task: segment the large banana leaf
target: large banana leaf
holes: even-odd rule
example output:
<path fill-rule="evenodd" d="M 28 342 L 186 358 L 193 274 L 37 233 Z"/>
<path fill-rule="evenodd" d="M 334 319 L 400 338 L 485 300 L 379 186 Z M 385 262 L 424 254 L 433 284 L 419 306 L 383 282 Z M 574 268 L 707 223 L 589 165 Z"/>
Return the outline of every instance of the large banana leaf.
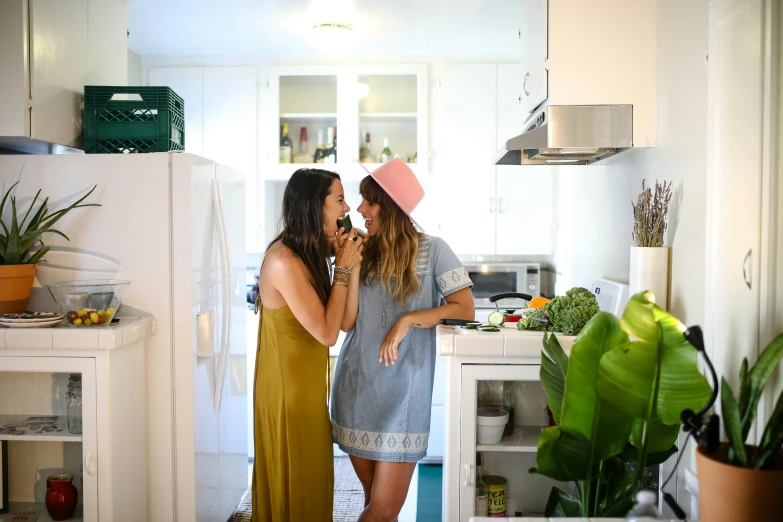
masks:
<path fill-rule="evenodd" d="M 572 350 L 566 375 L 561 417 L 559 425 L 544 430 L 539 440 L 539 451 L 537 456 L 538 472 L 559 480 L 582 480 L 591 481 L 595 476 L 600 462 L 622 451 L 629 436 L 633 418 L 599 399 L 596 389 L 596 377 L 601 357 L 619 343 L 627 343 L 628 338 L 615 317 L 607 313 L 599 313 L 582 329 Z M 542 382 L 546 387 L 552 384 L 544 381 L 552 376 L 542 373 Z"/>
<path fill-rule="evenodd" d="M 559 424 L 560 420 L 565 386 L 565 381 L 568 368 L 569 360 L 554 334 L 549 334 L 545 332 L 543 340 L 544 352 L 540 369 L 540 380 L 548 400 L 548 404 L 553 416 L 555 422 Z"/>
<path fill-rule="evenodd" d="M 656 416 L 664 425 L 679 425 L 680 413 L 685 409 L 699 410 L 710 399 L 711 389 L 707 381 L 698 371 L 696 362 L 697 352 L 684 338 L 682 325 L 677 319 L 658 307 L 651 301 L 649 292 L 634 295 L 626 307 L 621 324 L 626 333 L 640 340 L 613 349 L 602 358 L 599 368 L 597 384 L 599 397 L 630 416 L 643 418 L 649 424 Z M 670 439 L 669 446 L 675 441 Z"/>
<path fill-rule="evenodd" d="M 582 515 L 582 506 L 580 501 L 556 487 L 553 487 L 547 502 L 544 514 L 548 517 L 578 517 Z"/>

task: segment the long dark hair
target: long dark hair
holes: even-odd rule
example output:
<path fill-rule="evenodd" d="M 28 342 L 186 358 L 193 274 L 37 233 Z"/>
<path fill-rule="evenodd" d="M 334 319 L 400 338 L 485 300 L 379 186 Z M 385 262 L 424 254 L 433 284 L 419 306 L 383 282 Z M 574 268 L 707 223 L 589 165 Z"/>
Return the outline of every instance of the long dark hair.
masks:
<path fill-rule="evenodd" d="M 294 253 L 304 264 L 310 273 L 313 285 L 323 304 L 326 305 L 329 297 L 331 275 L 330 271 L 328 243 L 324 231 L 325 220 L 323 212 L 323 207 L 334 179 L 340 180 L 340 175 L 326 170 L 302 168 L 293 173 L 286 186 L 283 197 L 281 222 L 283 231 L 267 246 L 267 251 L 275 242 L 280 241 Z"/>
<path fill-rule="evenodd" d="M 379 206 L 380 229 L 376 236 L 367 236 L 361 264 L 361 280 L 364 285 L 373 285 L 380 282 L 385 292 L 389 294 L 405 308 L 410 301 L 421 289 L 421 282 L 415 270 L 415 265 L 419 248 L 419 234 L 414 227 L 411 220 L 371 176 L 367 176 L 360 182 L 360 194 L 368 203 Z M 396 284 L 393 289 L 391 284 L 392 278 L 396 278 Z"/>

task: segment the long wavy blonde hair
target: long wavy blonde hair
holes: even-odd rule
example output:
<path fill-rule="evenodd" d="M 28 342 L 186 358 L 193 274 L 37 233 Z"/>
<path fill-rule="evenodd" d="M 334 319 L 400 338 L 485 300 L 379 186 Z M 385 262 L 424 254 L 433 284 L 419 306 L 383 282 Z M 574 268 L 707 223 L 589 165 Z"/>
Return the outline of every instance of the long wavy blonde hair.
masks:
<path fill-rule="evenodd" d="M 361 266 L 361 282 L 366 285 L 382 284 L 384 291 L 406 308 L 410 301 L 421 290 L 421 282 L 415 271 L 415 267 L 419 246 L 419 235 L 410 219 L 371 176 L 367 176 L 360 182 L 360 194 L 368 203 L 379 206 L 380 229 L 379 233 L 366 239 Z M 396 278 L 396 283 L 392 289 L 391 279 Z"/>

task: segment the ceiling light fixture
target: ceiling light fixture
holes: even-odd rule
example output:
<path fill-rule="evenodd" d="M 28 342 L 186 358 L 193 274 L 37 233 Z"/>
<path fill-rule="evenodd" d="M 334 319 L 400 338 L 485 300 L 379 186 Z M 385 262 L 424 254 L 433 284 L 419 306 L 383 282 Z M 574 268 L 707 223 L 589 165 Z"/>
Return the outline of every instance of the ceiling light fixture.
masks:
<path fill-rule="evenodd" d="M 351 43 L 356 19 L 356 14 L 352 0 L 311 0 L 309 13 L 312 43 L 320 50 L 326 53 L 332 53 L 342 51 Z"/>

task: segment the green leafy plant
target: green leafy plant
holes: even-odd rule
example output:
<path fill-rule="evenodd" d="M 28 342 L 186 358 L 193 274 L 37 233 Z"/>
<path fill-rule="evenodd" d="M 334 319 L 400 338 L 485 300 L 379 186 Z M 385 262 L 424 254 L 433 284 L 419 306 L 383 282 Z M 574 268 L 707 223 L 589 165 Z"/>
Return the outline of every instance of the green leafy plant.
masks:
<path fill-rule="evenodd" d="M 546 330 L 552 332 L 559 332 L 570 336 L 577 335 L 590 319 L 599 312 L 598 302 L 594 294 L 585 288 L 575 287 L 567 291 L 565 295 L 555 297 L 541 309 L 536 309 L 517 323 L 517 329 L 522 330 Z"/>
<path fill-rule="evenodd" d="M 101 205 L 93 203 L 82 203 L 95 189 L 97 185 L 92 188 L 89 192 L 72 204 L 58 211 L 50 212 L 48 208 L 49 198 L 45 198 L 37 209 L 33 212 L 38 201 L 41 191 L 37 192 L 25 214 L 21 217 L 17 212 L 16 197 L 10 194 L 18 182 L 9 188 L 0 202 L 0 225 L 2 229 L 0 236 L 0 265 L 35 264 L 47 253 L 50 247 L 44 245 L 41 238 L 44 233 L 53 233 L 61 236 L 70 241 L 66 235 L 52 227 L 56 222 L 73 209 Z M 10 201 L 11 208 L 10 225 L 5 223 L 2 218 L 6 203 Z"/>
<path fill-rule="evenodd" d="M 696 363 L 697 351 L 684 339 L 682 323 L 654 304 L 652 293 L 644 292 L 631 297 L 620 322 L 611 314 L 599 312 L 582 328 L 568 358 L 554 335 L 545 334 L 540 377 L 556 425 L 543 430 L 538 443 L 537 468 L 530 470 L 562 482 L 575 482 L 578 498 L 553 487 L 546 509 L 546 516 L 610 517 L 624 515 L 633 504 L 633 497 L 640 487 L 645 468 L 663 462 L 676 451 L 675 445 L 680 425 L 679 413 L 686 408 L 697 410 L 708 401 L 711 391 L 709 384 L 698 371 Z M 636 465 L 636 476 L 631 475 L 625 465 L 631 461 Z"/>
<path fill-rule="evenodd" d="M 728 382 L 723 377 L 721 385 L 721 400 L 724 428 L 729 441 L 729 449 L 726 461 L 730 465 L 747 468 L 763 470 L 783 466 L 778 459 L 783 449 L 783 391 L 779 396 L 771 416 L 764 430 L 759 446 L 753 454 L 746 449 L 746 438 L 755 419 L 758 404 L 766 384 L 775 368 L 783 357 L 783 334 L 779 334 L 765 349 L 752 369 L 748 370 L 748 360 L 744 357 L 740 372 L 740 387 L 739 400 L 737 400 Z"/>

